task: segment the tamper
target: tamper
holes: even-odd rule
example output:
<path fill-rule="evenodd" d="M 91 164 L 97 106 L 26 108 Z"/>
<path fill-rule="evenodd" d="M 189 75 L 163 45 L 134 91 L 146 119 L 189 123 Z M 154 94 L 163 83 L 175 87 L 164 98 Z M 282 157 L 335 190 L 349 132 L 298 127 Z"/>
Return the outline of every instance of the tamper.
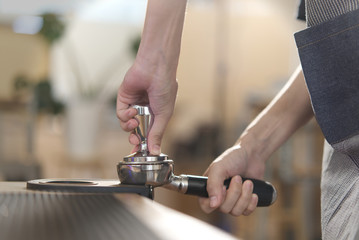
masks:
<path fill-rule="evenodd" d="M 152 115 L 149 107 L 147 106 L 134 105 L 133 107 L 138 111 L 136 118 L 139 124 L 135 131 L 140 139 L 139 150 L 136 152 L 124 157 L 122 162 L 121 160 L 117 167 L 118 175 L 121 183 L 136 185 L 150 185 L 156 187 L 168 183 L 173 170 L 174 161 L 167 158 L 169 157 L 165 154 L 153 155 L 148 151 L 147 139 L 149 131 L 152 125 Z"/>
<path fill-rule="evenodd" d="M 152 125 L 152 115 L 148 106 L 146 106 L 134 105 L 133 108 L 137 110 L 137 113 L 136 118 L 139 124 L 135 129 L 135 133 L 136 133 L 140 140 L 139 149 L 138 151 L 125 157 L 124 158 L 124 162 L 135 162 L 140 163 L 158 161 L 162 161 L 167 159 L 167 155 L 163 154 L 157 155 L 151 155 L 149 152 L 147 142 L 148 134 L 150 129 Z"/>

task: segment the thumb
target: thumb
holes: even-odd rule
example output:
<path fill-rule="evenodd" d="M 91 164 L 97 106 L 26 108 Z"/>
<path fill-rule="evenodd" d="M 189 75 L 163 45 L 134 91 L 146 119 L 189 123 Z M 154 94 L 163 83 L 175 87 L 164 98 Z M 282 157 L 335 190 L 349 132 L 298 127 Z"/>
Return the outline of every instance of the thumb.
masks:
<path fill-rule="evenodd" d="M 209 198 L 209 206 L 212 208 L 216 208 L 220 206 L 223 202 L 225 197 L 226 191 L 226 189 L 224 185 L 225 176 L 219 172 L 211 171 L 208 175 L 207 186 L 207 190 Z"/>
<path fill-rule="evenodd" d="M 151 154 L 155 155 L 159 155 L 161 152 L 161 143 L 164 132 L 165 129 L 169 120 L 169 119 L 164 117 L 160 115 L 157 115 L 154 120 L 153 124 L 149 132 L 148 141 L 148 147 Z"/>

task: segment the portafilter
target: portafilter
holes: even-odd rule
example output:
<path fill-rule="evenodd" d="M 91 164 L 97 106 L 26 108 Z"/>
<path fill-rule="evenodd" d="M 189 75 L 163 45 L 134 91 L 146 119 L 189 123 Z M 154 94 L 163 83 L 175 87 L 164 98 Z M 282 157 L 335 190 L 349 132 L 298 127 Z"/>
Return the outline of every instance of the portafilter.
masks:
<path fill-rule="evenodd" d="M 147 106 L 136 105 L 132 107 L 137 110 L 136 118 L 139 124 L 135 131 L 140 140 L 138 151 L 129 155 L 124 157 L 123 160 L 118 163 L 117 170 L 121 184 L 134 185 L 149 185 L 155 187 L 160 186 L 186 194 L 194 195 L 202 197 L 208 197 L 207 186 L 207 176 L 184 175 L 176 176 L 174 173 L 174 161 L 170 159 L 165 154 L 153 155 L 148 151 L 147 140 L 148 134 L 152 124 L 153 118 L 150 108 Z M 275 202 L 277 195 L 276 190 L 271 183 L 257 179 L 243 178 L 243 181 L 250 180 L 253 182 L 253 193 L 258 194 L 258 202 L 257 206 L 269 206 Z M 224 185 L 228 188 L 231 179 L 224 180 Z"/>

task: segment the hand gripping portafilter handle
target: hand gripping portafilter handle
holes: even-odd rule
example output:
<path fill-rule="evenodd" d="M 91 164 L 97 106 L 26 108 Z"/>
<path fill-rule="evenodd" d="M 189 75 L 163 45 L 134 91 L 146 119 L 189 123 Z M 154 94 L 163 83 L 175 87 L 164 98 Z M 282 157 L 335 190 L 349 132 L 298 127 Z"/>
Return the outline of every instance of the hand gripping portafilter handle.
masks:
<path fill-rule="evenodd" d="M 257 206 L 269 206 L 274 203 L 277 197 L 277 192 L 273 185 L 268 182 L 256 179 L 246 178 L 242 178 L 243 182 L 250 179 L 253 183 L 253 193 L 257 194 L 258 200 Z M 208 197 L 207 186 L 207 182 L 208 178 L 204 176 L 185 175 L 181 175 L 177 178 L 181 181 L 186 183 L 181 186 L 184 189 L 178 190 L 186 194 L 199 196 L 202 197 Z M 228 190 L 231 178 L 224 181 L 224 184 Z"/>

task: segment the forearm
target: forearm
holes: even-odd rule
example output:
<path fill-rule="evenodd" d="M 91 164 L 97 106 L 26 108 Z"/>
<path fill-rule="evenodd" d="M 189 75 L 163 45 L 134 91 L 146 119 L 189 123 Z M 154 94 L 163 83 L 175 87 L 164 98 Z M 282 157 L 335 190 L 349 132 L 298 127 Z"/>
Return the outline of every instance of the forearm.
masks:
<path fill-rule="evenodd" d="M 313 115 L 308 92 L 305 83 L 303 74 L 300 67 L 298 68 L 287 83 L 272 101 L 257 117 L 247 128 L 237 141 L 237 145 L 239 143 L 246 148 L 246 151 L 252 159 L 266 159 L 294 133 L 294 131 L 306 123 Z"/>
<path fill-rule="evenodd" d="M 176 72 L 177 68 L 180 51 L 182 30 L 183 28 L 187 0 L 149 0 L 148 3 L 146 17 L 140 45 L 136 60 L 142 64 L 153 67 L 152 71 L 158 74 L 168 74 L 168 71 Z M 166 71 L 163 73 L 160 71 Z"/>

